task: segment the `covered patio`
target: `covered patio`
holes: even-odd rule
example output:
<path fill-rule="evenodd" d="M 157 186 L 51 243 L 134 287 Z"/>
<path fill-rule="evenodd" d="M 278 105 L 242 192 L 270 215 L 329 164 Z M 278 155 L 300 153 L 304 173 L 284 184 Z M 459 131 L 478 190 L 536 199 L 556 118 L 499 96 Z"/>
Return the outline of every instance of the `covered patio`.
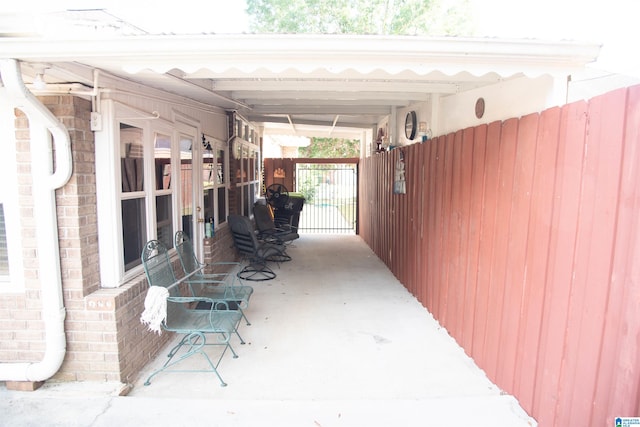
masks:
<path fill-rule="evenodd" d="M 247 314 L 252 324 L 239 330 L 247 344 L 241 346 L 236 338 L 233 342 L 239 359 L 226 355 L 218 369 L 229 386 L 222 388 L 213 373 L 162 373 L 154 377 L 150 386 L 142 385 L 151 369 L 164 362 L 166 351 L 162 352 L 136 382 L 127 399 L 184 399 L 198 402 L 216 414 L 221 423 L 280 425 L 419 425 L 531 426 L 535 423 L 519 406 L 514 398 L 501 392 L 484 374 L 428 312 L 399 282 L 359 237 L 352 235 L 303 235 L 289 250 L 294 260 L 275 269 L 278 275 L 275 280 L 253 283 L 255 291 Z M 196 357 L 184 362 L 195 367 L 203 361 Z M 161 400 L 156 400 L 156 407 L 164 407 Z"/>
<path fill-rule="evenodd" d="M 241 346 L 235 337 L 234 348 L 240 358 L 234 359 L 227 353 L 218 368 L 228 386 L 221 387 L 216 377 L 208 373 L 160 373 L 148 387 L 143 384 L 151 370 L 164 362 L 167 351 L 162 351 L 133 384 L 127 396 L 117 396 L 118 384 L 66 383 L 49 382 L 34 393 L 21 393 L 0 389 L 0 406 L 4 421 L 14 420 L 21 426 L 38 425 L 45 417 L 52 425 L 83 426 L 122 425 L 172 425 L 384 426 L 453 426 L 466 425 L 500 427 L 533 426 L 537 423 L 522 410 L 516 399 L 496 387 L 426 310 L 397 280 L 358 235 L 302 235 L 289 250 L 294 260 L 276 267 L 277 279 L 253 284 L 255 289 L 247 315 L 253 324 L 239 329 L 247 344 Z M 196 357 L 183 362 L 183 367 L 197 367 L 203 361 Z"/>

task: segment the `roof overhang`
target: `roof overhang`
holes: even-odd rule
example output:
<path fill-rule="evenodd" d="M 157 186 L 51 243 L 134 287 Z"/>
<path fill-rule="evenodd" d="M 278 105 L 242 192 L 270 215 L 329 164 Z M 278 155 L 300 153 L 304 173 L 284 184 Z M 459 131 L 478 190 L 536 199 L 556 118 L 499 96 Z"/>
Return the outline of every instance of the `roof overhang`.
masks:
<path fill-rule="evenodd" d="M 251 121 L 349 128 L 370 128 L 394 109 L 429 100 L 432 95 L 447 96 L 518 77 L 565 76 L 584 69 L 585 65 L 596 60 L 600 49 L 598 44 L 569 41 L 511 40 L 487 38 L 445 38 L 325 35 L 242 35 L 166 35 L 84 39 L 0 38 L 0 57 L 18 59 L 24 62 L 25 75 L 35 74 L 30 64 L 46 64 L 52 68 L 46 73 L 50 83 L 79 82 L 88 86 L 93 84 L 92 69 L 98 69 L 109 75 L 176 94 L 199 102 L 239 111 Z"/>

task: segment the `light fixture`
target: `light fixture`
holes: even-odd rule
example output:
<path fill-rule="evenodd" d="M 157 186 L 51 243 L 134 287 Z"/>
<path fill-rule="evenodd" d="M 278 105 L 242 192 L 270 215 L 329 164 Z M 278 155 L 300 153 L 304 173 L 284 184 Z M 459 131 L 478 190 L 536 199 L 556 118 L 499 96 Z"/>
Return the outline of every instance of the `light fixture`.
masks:
<path fill-rule="evenodd" d="M 40 90 L 44 90 L 47 88 L 47 84 L 44 79 L 44 76 L 47 69 L 50 68 L 50 65 L 45 63 L 35 63 L 30 65 L 31 66 L 35 76 L 32 83 L 33 85 L 33 89 Z"/>
<path fill-rule="evenodd" d="M 42 90 L 46 89 L 47 85 L 43 78 L 44 72 L 40 73 L 37 73 L 33 81 L 33 88 L 37 90 Z"/>

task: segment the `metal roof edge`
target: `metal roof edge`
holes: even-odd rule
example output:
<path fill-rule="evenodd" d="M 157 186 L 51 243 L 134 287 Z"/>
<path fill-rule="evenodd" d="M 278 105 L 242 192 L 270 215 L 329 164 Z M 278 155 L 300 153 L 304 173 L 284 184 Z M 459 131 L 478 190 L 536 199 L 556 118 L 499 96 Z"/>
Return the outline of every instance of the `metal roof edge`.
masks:
<path fill-rule="evenodd" d="M 46 61 L 120 60 L 131 72 L 147 68 L 165 72 L 173 67 L 191 71 L 195 65 L 213 62 L 219 65 L 226 61 L 241 69 L 248 64 L 261 64 L 266 68 L 276 69 L 295 61 L 300 70 L 322 68 L 334 63 L 343 68 L 371 68 L 375 63 L 380 68 L 407 65 L 417 68 L 422 64 L 441 64 L 468 65 L 474 63 L 512 64 L 517 67 L 517 63 L 538 64 L 543 67 L 568 67 L 583 66 L 597 59 L 601 45 L 592 43 L 565 40 L 555 41 L 528 39 L 388 36 L 304 35 L 280 35 L 235 34 L 231 35 L 165 35 L 83 39 L 0 38 L 0 58 Z"/>

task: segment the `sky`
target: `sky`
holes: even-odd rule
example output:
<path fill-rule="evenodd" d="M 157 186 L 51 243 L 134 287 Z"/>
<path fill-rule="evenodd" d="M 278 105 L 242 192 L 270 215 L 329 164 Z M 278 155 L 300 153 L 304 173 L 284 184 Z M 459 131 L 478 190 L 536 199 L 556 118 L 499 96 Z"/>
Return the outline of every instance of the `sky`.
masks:
<path fill-rule="evenodd" d="M 472 7 L 478 36 L 556 40 L 569 39 L 603 44 L 599 61 L 603 66 L 640 76 L 640 55 L 636 55 L 637 43 L 640 39 L 640 27 L 637 23 L 640 12 L 640 0 L 469 0 Z M 32 0 L 24 2 L 6 1 L 0 7 L 0 13 L 44 11 L 59 11 L 67 9 L 105 9 L 110 13 L 151 33 L 197 34 L 202 33 L 237 33 L 248 32 L 248 21 L 245 11 L 246 5 L 245 0 L 182 0 L 175 2 L 152 2 L 145 0 Z M 446 3 L 454 3 L 459 0 L 440 0 Z"/>

